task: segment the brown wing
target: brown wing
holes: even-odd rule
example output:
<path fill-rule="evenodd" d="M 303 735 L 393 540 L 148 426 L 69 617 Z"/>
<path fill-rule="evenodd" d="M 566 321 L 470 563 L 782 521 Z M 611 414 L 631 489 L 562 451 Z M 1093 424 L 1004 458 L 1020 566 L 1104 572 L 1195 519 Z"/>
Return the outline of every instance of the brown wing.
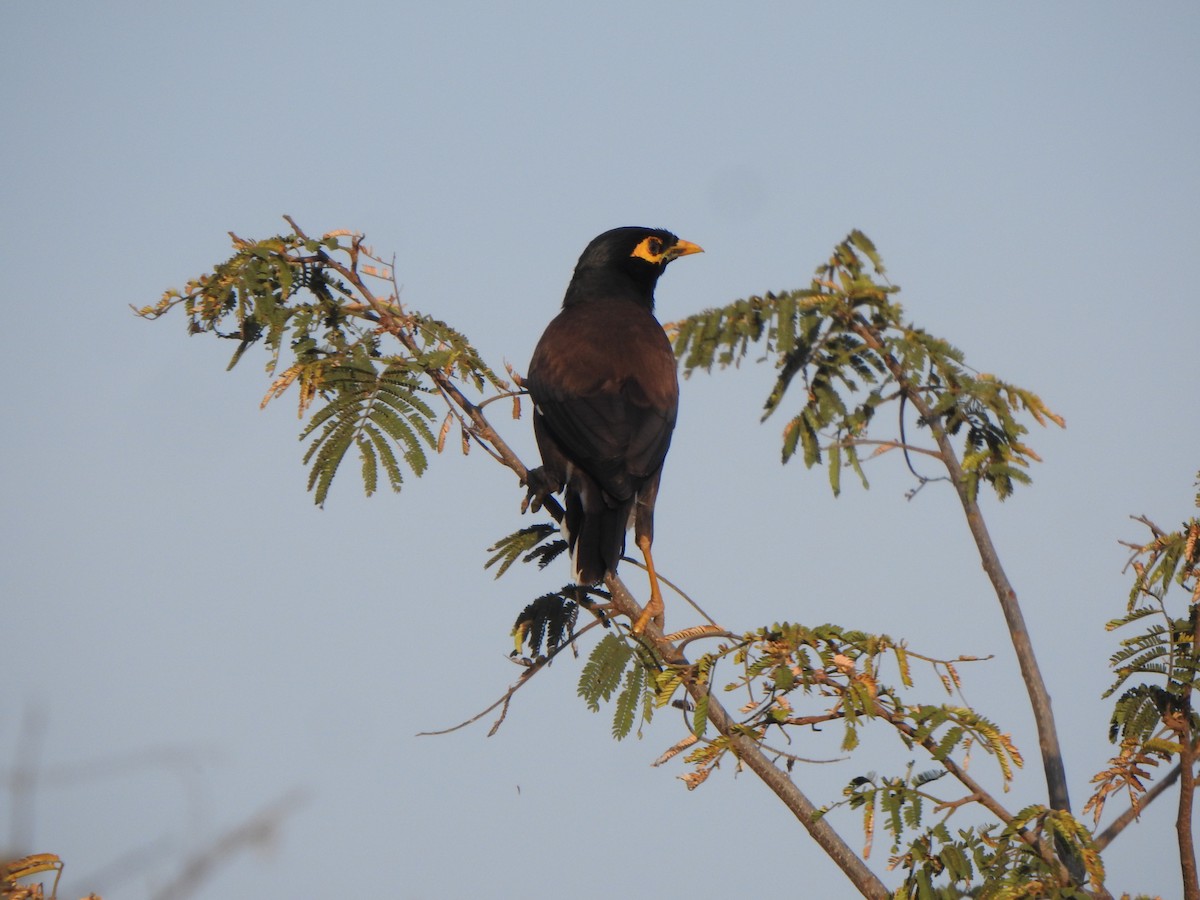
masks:
<path fill-rule="evenodd" d="M 584 470 L 615 500 L 628 500 L 660 470 L 668 450 L 678 410 L 678 386 L 674 358 L 667 337 L 651 312 L 634 302 L 601 300 L 566 308 L 553 320 L 539 342 L 528 370 L 527 385 L 545 430 L 568 462 Z M 565 481 L 565 471 L 554 473 Z"/>

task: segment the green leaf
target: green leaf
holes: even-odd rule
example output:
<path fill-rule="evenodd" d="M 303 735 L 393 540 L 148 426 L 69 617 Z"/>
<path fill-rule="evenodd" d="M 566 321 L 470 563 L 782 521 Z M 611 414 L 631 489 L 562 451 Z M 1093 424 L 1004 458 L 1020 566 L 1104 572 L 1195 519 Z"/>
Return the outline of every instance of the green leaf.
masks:
<path fill-rule="evenodd" d="M 613 736 L 618 740 L 624 739 L 632 731 L 640 701 L 645 693 L 645 669 L 639 665 L 633 665 L 626 671 L 624 687 L 618 695 L 614 708 L 614 714 L 612 730 Z"/>
<path fill-rule="evenodd" d="M 494 554 L 484 564 L 485 570 L 500 562 L 495 578 L 501 576 L 525 553 L 525 562 L 534 559 L 534 550 L 560 531 L 554 524 L 540 523 L 523 528 L 504 537 L 487 549 Z M 544 568 L 549 561 L 566 549 L 565 542 L 558 541 L 561 546 L 546 549 L 553 554 L 547 560 L 544 553 L 539 558 L 539 567 Z"/>
<path fill-rule="evenodd" d="M 608 701 L 620 683 L 623 672 L 633 655 L 633 648 L 619 637 L 610 633 L 597 643 L 581 673 L 577 689 L 578 694 L 593 712 L 598 712 L 600 700 Z"/>
<path fill-rule="evenodd" d="M 835 497 L 839 496 L 840 492 L 841 456 L 841 448 L 839 444 L 835 442 L 829 449 L 829 455 L 828 464 L 829 476 L 832 492 Z"/>
<path fill-rule="evenodd" d="M 535 657 L 540 655 L 544 650 L 549 654 L 573 638 L 582 590 L 585 594 L 587 589 L 576 586 L 567 586 L 558 591 L 540 596 L 524 608 L 514 623 L 512 633 L 517 639 L 514 655 L 519 652 L 523 644 L 528 646 L 528 652 Z"/>
<path fill-rule="evenodd" d="M 709 694 L 706 690 L 696 700 L 695 707 L 692 717 L 692 730 L 697 738 L 702 738 L 707 730 L 708 722 Z"/>
<path fill-rule="evenodd" d="M 686 374 L 741 361 L 754 343 L 764 347 L 763 359 L 775 367 L 777 375 L 764 404 L 764 421 L 783 405 L 797 384 L 804 393 L 782 435 L 782 461 L 786 463 L 800 450 L 809 469 L 821 461 L 818 435 L 833 433 L 839 438 L 864 439 L 879 406 L 904 399 L 925 404 L 933 411 L 925 427 L 938 427 L 961 440 L 961 455 L 967 490 L 974 498 L 981 483 L 990 486 L 1001 500 L 1011 495 L 1016 485 L 1031 481 L 1024 469 L 1038 457 L 1021 440 L 1027 429 L 1020 419 L 1030 415 L 1038 425 L 1064 424 L 1033 392 L 966 368 L 961 350 L 904 321 L 902 306 L 894 299 L 899 289 L 884 280 L 885 269 L 877 249 L 866 235 L 855 229 L 836 248 L 806 289 L 737 300 L 723 308 L 707 310 L 673 325 L 675 352 Z M 829 476 L 834 495 L 840 493 L 841 450 L 865 487 L 867 482 L 851 445 L 830 453 L 839 457 L 830 467 Z"/>
<path fill-rule="evenodd" d="M 795 677 L 790 665 L 783 664 L 776 667 L 773 673 L 773 680 L 777 690 L 784 692 L 790 691 L 793 687 L 795 683 Z"/>
<path fill-rule="evenodd" d="M 325 406 L 314 413 L 300 438 L 315 437 L 304 457 L 305 463 L 311 463 L 309 486 L 318 505 L 324 505 L 333 478 L 352 445 L 358 448 L 363 465 L 364 486 L 368 495 L 375 492 L 378 460 L 383 459 L 392 489 L 397 492 L 403 484 L 393 447 L 398 447 L 410 469 L 419 476 L 428 468 L 424 448 L 436 445 L 430 425 L 434 413 L 420 395 L 424 390 L 404 364 L 390 363 L 378 371 L 370 360 L 358 359 L 352 363 L 329 367 L 324 382 L 332 389 Z"/>

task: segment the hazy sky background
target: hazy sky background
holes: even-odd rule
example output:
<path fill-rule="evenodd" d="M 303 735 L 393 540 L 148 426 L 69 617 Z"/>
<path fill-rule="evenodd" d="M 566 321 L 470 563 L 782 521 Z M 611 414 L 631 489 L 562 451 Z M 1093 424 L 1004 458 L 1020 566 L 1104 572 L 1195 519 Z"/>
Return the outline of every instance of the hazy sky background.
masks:
<path fill-rule="evenodd" d="M 812 897 L 849 897 L 850 886 L 755 777 L 727 765 L 694 794 L 653 761 L 683 730 L 669 715 L 620 745 L 574 695 L 580 662 L 564 657 L 519 695 L 497 737 L 483 724 L 442 738 L 414 737 L 482 710 L 515 678 L 507 629 L 527 600 L 566 581 L 566 565 L 492 581 L 485 548 L 522 524 L 516 483 L 482 454 L 448 454 L 400 494 L 363 499 L 351 463 L 322 511 L 305 492 L 292 397 L 261 414 L 262 356 L 225 374 L 230 345 L 186 336 L 182 317 L 148 324 L 129 313 L 229 255 L 227 231 L 265 237 L 290 213 L 310 232 L 356 228 L 396 263 L 405 301 L 464 330 L 492 363 L 524 366 L 588 239 L 618 224 L 666 226 L 707 250 L 671 266 L 658 291 L 664 321 L 767 289 L 799 288 L 851 227 L 874 238 L 912 320 L 962 347 L 970 364 L 1039 392 L 1069 426 L 1029 437 L 1045 462 L 1010 502 L 984 501 L 994 537 L 1019 593 L 1054 701 L 1077 810 L 1107 757 L 1107 621 L 1121 612 L 1129 588 L 1119 539 L 1142 536 L 1128 515 L 1144 513 L 1171 528 L 1189 514 L 1200 434 L 1194 258 L 1200 241 L 1200 7 L 1193 3 L 820 4 L 400 3 L 6 3 L 0 36 L 1 196 L 5 290 L 2 603 L 0 771 L 27 753 L 46 775 L 23 809 L 0 787 L 0 848 L 64 857 L 63 897 L 146 898 L 175 878 L 184 860 L 295 788 L 307 797 L 268 849 L 224 858 L 197 897 L 726 896 L 749 887 Z M 889 456 L 869 467 L 873 488 L 831 499 L 825 474 L 777 464 L 780 420 L 756 424 L 771 373 L 756 366 L 684 383 L 681 418 L 660 495 L 655 560 L 734 631 L 786 619 L 888 632 L 933 655 L 996 654 L 965 671 L 967 698 L 1013 733 L 1029 762 L 1008 802 L 1013 810 L 1044 797 L 1033 728 L 1007 635 L 950 490 L 933 485 L 909 503 L 901 460 Z M 1108 852 L 1111 889 L 1178 895 L 1171 802 L 1160 802 Z M 861 770 L 898 771 L 910 756 L 880 727 L 863 761 L 798 771 L 808 795 L 825 803 Z M 506 436 L 532 462 L 530 425 L 497 415 Z M 836 820 L 854 847 L 862 845 L 857 818 Z M 988 759 L 976 753 L 973 770 L 995 785 Z M 668 596 L 670 626 L 692 621 Z"/>

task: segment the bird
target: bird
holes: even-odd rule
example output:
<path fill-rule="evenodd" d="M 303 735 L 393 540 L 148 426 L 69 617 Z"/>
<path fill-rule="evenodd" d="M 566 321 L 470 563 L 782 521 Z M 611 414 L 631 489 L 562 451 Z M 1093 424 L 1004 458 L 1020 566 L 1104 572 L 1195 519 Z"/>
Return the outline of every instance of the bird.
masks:
<path fill-rule="evenodd" d="M 632 524 L 636 543 L 644 557 L 650 581 L 650 597 L 632 630 L 640 635 L 652 619 L 662 628 L 664 607 L 651 552 L 654 512 L 663 466 L 677 418 L 679 390 L 675 359 L 668 336 L 654 314 L 654 289 L 669 262 L 703 250 L 665 229 L 623 226 L 600 234 L 587 245 L 575 268 L 558 315 L 550 322 L 537 344 L 523 382 L 534 404 L 533 429 L 543 465 L 528 474 L 526 506 L 536 511 L 549 494 L 563 492 L 563 526 L 576 584 L 595 585 L 614 572 L 625 551 L 626 532 Z"/>

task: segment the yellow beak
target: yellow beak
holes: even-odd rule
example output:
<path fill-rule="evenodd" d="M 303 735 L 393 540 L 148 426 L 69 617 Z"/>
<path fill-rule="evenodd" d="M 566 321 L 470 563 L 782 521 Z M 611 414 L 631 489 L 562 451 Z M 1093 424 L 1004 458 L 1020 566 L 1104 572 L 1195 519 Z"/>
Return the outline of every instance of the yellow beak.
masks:
<path fill-rule="evenodd" d="M 673 246 L 669 248 L 666 255 L 671 259 L 692 254 L 704 252 L 700 246 L 685 240 L 679 239 Z"/>

